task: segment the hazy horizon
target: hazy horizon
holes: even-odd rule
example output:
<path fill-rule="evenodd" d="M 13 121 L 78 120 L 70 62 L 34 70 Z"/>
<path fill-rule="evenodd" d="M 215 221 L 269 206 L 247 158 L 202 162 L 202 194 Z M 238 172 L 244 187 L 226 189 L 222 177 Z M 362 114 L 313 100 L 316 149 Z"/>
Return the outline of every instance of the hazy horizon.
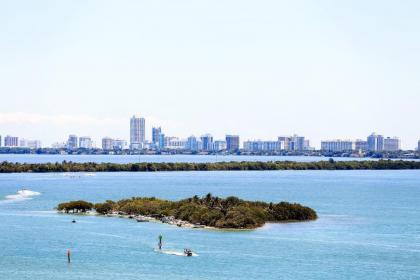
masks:
<path fill-rule="evenodd" d="M 242 141 L 250 139 L 275 139 L 281 135 L 300 134 L 311 140 L 311 145 L 319 148 L 321 139 L 365 139 L 372 132 L 402 138 L 402 149 L 413 149 L 420 138 L 416 116 L 420 103 L 420 65 L 419 2 L 412 1 L 396 4 L 392 1 L 352 1 L 348 3 L 329 1 L 196 1 L 0 1 L 0 61 L 0 134 L 41 140 L 46 147 L 54 142 L 67 140 L 69 134 L 92 136 L 99 146 L 101 137 L 107 136 L 129 140 L 129 118 L 135 114 L 146 118 L 146 138 L 151 139 L 151 126 L 160 126 L 166 135 L 184 137 L 208 133 L 223 139 L 225 134 L 239 134 Z"/>

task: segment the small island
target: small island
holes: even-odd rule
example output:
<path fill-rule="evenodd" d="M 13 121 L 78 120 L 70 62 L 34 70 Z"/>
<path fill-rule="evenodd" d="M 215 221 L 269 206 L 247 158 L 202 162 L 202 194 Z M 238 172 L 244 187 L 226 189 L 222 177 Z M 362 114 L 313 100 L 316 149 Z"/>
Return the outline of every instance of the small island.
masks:
<path fill-rule="evenodd" d="M 108 200 L 102 203 L 92 203 L 81 200 L 62 203 L 57 206 L 57 210 L 66 213 L 85 213 L 95 210 L 98 215 L 125 217 L 135 219 L 140 222 L 153 221 L 158 221 L 183 227 L 201 228 L 203 227 L 223 229 L 254 229 L 262 226 L 268 222 L 274 223 L 285 222 L 289 222 L 308 221 L 317 219 L 317 215 L 314 210 L 301 204 L 284 202 L 276 203 L 270 203 L 258 201 L 246 201 L 233 196 L 225 198 L 220 198 L 209 193 L 203 197 L 196 196 L 178 201 L 172 201 L 160 199 L 153 197 L 135 197 L 118 201 L 114 201 Z"/>

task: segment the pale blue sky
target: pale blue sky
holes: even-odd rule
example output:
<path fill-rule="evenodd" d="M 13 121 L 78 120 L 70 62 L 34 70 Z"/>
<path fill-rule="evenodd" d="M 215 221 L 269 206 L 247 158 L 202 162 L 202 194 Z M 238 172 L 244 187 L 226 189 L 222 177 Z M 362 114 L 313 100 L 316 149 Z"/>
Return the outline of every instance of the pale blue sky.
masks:
<path fill-rule="evenodd" d="M 300 134 L 309 137 L 317 148 L 321 139 L 342 138 L 364 138 L 373 131 L 389 136 L 401 136 L 404 148 L 413 148 L 420 137 L 419 121 L 420 93 L 420 1 L 249 1 L 245 0 L 179 1 L 172 0 L 92 1 L 42 1 L 0 0 L 0 135 L 11 134 L 28 138 L 39 138 L 46 144 L 65 139 L 69 133 L 94 136 L 98 144 L 101 136 L 128 138 L 129 116 L 139 114 L 146 118 L 149 139 L 152 124 L 160 124 L 167 135 L 184 137 L 209 132 L 220 138 L 227 133 L 241 134 L 241 139 L 276 139 L 277 135 Z"/>

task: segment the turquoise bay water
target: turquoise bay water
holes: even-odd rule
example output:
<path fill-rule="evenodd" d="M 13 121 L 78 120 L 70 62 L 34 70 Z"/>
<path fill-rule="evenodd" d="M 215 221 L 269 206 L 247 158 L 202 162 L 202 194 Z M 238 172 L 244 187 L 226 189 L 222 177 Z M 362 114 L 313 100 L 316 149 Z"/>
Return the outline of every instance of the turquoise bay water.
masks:
<path fill-rule="evenodd" d="M 99 279 L 103 278 L 126 279 L 420 279 L 420 170 L 398 171 L 304 171 L 216 172 L 130 173 L 98 173 L 94 176 L 71 177 L 60 174 L 0 174 L 0 279 Z M 278 202 L 282 200 L 300 202 L 317 210 L 320 218 L 315 222 L 284 224 L 269 224 L 257 230 L 238 232 L 186 229 L 155 223 L 138 223 L 128 219 L 85 216 L 77 216 L 77 224 L 70 223 L 74 216 L 58 214 L 52 209 L 61 201 L 83 199 L 93 201 L 114 200 L 135 196 L 153 196 L 171 199 L 183 198 L 197 194 L 203 195 L 209 192 L 221 196 L 235 195 L 247 199 Z M 154 252 L 159 234 L 163 234 L 165 249 L 181 251 L 186 247 L 192 248 L 200 256 L 190 258 L 161 254 Z M 24 187 L 42 194 L 27 200 L 5 199 Z M 66 250 L 71 248 L 73 262 L 68 266 L 66 258 Z"/>

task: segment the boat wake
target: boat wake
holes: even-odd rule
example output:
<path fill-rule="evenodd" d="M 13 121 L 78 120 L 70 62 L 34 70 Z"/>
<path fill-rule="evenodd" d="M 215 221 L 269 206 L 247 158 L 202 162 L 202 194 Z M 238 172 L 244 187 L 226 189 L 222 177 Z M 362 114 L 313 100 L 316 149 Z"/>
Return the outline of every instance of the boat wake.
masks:
<path fill-rule="evenodd" d="M 163 250 L 155 249 L 154 251 L 158 253 L 169 255 L 172 255 L 185 257 L 187 256 L 183 253 L 185 252 L 180 251 L 170 250 Z M 199 255 L 193 252 L 192 255 L 193 257 L 197 257 Z"/>
<path fill-rule="evenodd" d="M 31 199 L 35 196 L 37 196 L 41 194 L 40 192 L 33 191 L 25 189 L 24 189 L 17 191 L 17 193 L 12 195 L 9 195 L 5 196 L 5 199 L 10 201 L 15 201 Z"/>

